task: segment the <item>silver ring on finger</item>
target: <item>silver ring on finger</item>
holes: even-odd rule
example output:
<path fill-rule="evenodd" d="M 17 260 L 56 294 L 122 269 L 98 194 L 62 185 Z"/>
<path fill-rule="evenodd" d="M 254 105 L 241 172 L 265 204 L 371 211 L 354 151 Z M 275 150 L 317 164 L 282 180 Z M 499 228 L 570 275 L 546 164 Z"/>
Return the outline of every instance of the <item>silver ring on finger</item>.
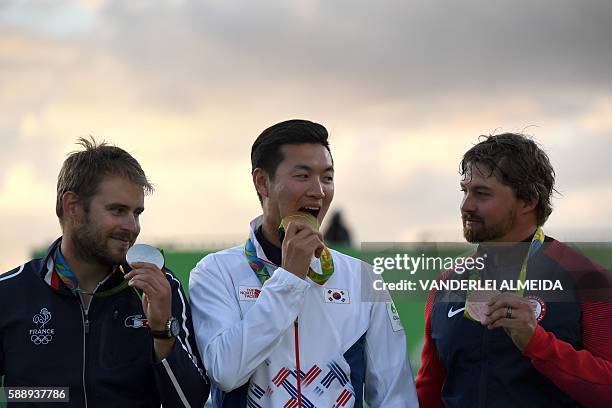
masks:
<path fill-rule="evenodd" d="M 511 319 L 512 318 L 512 314 L 513 310 L 511 306 L 507 307 L 506 312 L 506 317 L 507 319 Z"/>

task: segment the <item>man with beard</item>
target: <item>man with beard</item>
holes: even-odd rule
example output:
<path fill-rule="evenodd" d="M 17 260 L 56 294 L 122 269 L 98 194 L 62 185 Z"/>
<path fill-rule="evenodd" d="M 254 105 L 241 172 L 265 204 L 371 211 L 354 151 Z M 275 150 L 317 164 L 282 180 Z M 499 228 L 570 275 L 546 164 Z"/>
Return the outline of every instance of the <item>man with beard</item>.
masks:
<path fill-rule="evenodd" d="M 541 229 L 552 211 L 551 201 L 555 175 L 546 153 L 532 140 L 522 135 L 509 133 L 488 137 L 466 152 L 461 163 L 461 189 L 464 193 L 461 209 L 464 235 L 467 241 L 479 244 L 475 255 L 485 259 L 483 271 L 472 270 L 462 276 L 452 271 L 445 272 L 439 279 L 471 279 L 558 280 L 563 283 L 564 292 L 555 294 L 529 289 L 499 293 L 475 292 L 431 292 L 425 308 L 426 328 L 421 368 L 417 380 L 418 399 L 424 407 L 459 407 L 482 406 L 510 407 L 527 406 L 612 406 L 612 312 L 610 292 L 612 280 L 609 273 L 573 249 L 545 235 Z"/>
<path fill-rule="evenodd" d="M 0 276 L 0 376 L 4 375 L 4 387 L 33 387 L 40 390 L 51 387 L 68 387 L 68 393 L 51 395 L 57 405 L 31 398 L 29 406 L 98 407 L 202 407 L 210 391 L 198 355 L 189 310 L 181 285 L 171 272 L 149 263 L 126 264 L 126 253 L 134 243 L 140 231 L 139 217 L 144 210 L 144 194 L 152 192 L 152 187 L 138 162 L 121 148 L 80 138 L 84 151 L 72 152 L 65 161 L 58 177 L 56 211 L 64 235 L 52 244 L 43 258 L 33 260 Z M 8 403 L 19 401 L 17 392 Z M 58 402 L 62 395 L 66 402 Z"/>
<path fill-rule="evenodd" d="M 402 408 L 418 406 L 402 325 L 390 300 L 375 302 L 362 298 L 362 276 L 372 269 L 361 261 L 327 248 L 318 227 L 328 211 L 334 195 L 334 169 L 325 126 L 305 120 L 290 120 L 268 127 L 255 141 L 251 149 L 252 179 L 264 213 L 252 221 L 246 243 L 205 257 L 191 272 L 190 293 L 198 344 L 213 385 L 212 398 L 216 407 L 242 408 L 271 407 L 313 408 L 318 407 L 362 407 L 365 400 L 371 408 Z"/>

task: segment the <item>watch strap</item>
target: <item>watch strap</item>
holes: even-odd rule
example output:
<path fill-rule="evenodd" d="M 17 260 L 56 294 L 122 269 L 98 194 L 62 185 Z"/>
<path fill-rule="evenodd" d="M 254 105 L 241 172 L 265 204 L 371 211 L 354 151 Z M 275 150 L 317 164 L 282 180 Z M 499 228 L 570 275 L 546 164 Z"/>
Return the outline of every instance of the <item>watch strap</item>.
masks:
<path fill-rule="evenodd" d="M 170 339 L 176 337 L 176 334 L 173 333 L 172 328 L 173 324 L 176 324 L 176 318 L 172 317 L 166 322 L 166 326 L 164 330 L 155 330 L 149 329 L 150 334 L 153 338 L 162 339 Z"/>

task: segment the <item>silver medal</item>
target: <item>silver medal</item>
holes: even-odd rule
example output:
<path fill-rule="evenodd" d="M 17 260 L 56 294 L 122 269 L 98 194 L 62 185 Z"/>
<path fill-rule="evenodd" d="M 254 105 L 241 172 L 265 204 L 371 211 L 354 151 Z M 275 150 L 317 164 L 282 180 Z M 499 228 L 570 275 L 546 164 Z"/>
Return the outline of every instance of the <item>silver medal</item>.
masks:
<path fill-rule="evenodd" d="M 152 246 L 145 244 L 136 244 L 131 247 L 128 251 L 126 257 L 127 263 L 131 265 L 131 264 L 139 262 L 146 263 L 150 263 L 156 265 L 160 270 L 164 264 L 164 258 L 161 252 L 156 248 Z"/>

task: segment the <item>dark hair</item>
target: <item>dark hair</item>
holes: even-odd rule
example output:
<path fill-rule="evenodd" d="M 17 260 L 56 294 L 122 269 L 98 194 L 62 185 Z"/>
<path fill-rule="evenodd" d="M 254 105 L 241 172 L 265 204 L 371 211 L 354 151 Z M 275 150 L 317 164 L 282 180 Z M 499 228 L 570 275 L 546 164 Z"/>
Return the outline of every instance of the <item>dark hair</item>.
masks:
<path fill-rule="evenodd" d="M 58 177 L 57 190 L 56 213 L 62 224 L 63 219 L 62 198 L 63 194 L 70 191 L 78 195 L 78 196 L 87 212 L 91 199 L 96 193 L 99 185 L 106 176 L 119 176 L 127 179 L 142 187 L 147 194 L 152 192 L 153 188 L 137 160 L 121 148 L 109 145 L 104 142 L 98 143 L 90 136 L 90 140 L 83 138 L 78 139 L 77 144 L 82 146 L 84 150 L 71 152 L 63 164 Z"/>
<path fill-rule="evenodd" d="M 460 174 L 465 177 L 471 165 L 483 164 L 490 169 L 491 175 L 495 175 L 502 183 L 511 187 L 517 198 L 527 201 L 537 200 L 536 215 L 538 225 L 543 225 L 553 210 L 551 200 L 554 190 L 555 172 L 546 153 L 530 138 L 522 134 L 510 133 L 504 133 L 497 135 L 480 135 L 480 142 L 465 153 L 460 164 Z"/>
<path fill-rule="evenodd" d="M 282 145 L 291 144 L 319 144 L 325 147 L 331 155 L 328 140 L 328 133 L 326 128 L 320 124 L 306 120 L 294 119 L 278 123 L 266 129 L 260 134 L 252 145 L 251 156 L 252 171 L 258 168 L 262 168 L 273 180 L 278 166 L 285 159 L 281 150 Z M 258 195 L 261 202 L 261 198 L 258 193 Z"/>

